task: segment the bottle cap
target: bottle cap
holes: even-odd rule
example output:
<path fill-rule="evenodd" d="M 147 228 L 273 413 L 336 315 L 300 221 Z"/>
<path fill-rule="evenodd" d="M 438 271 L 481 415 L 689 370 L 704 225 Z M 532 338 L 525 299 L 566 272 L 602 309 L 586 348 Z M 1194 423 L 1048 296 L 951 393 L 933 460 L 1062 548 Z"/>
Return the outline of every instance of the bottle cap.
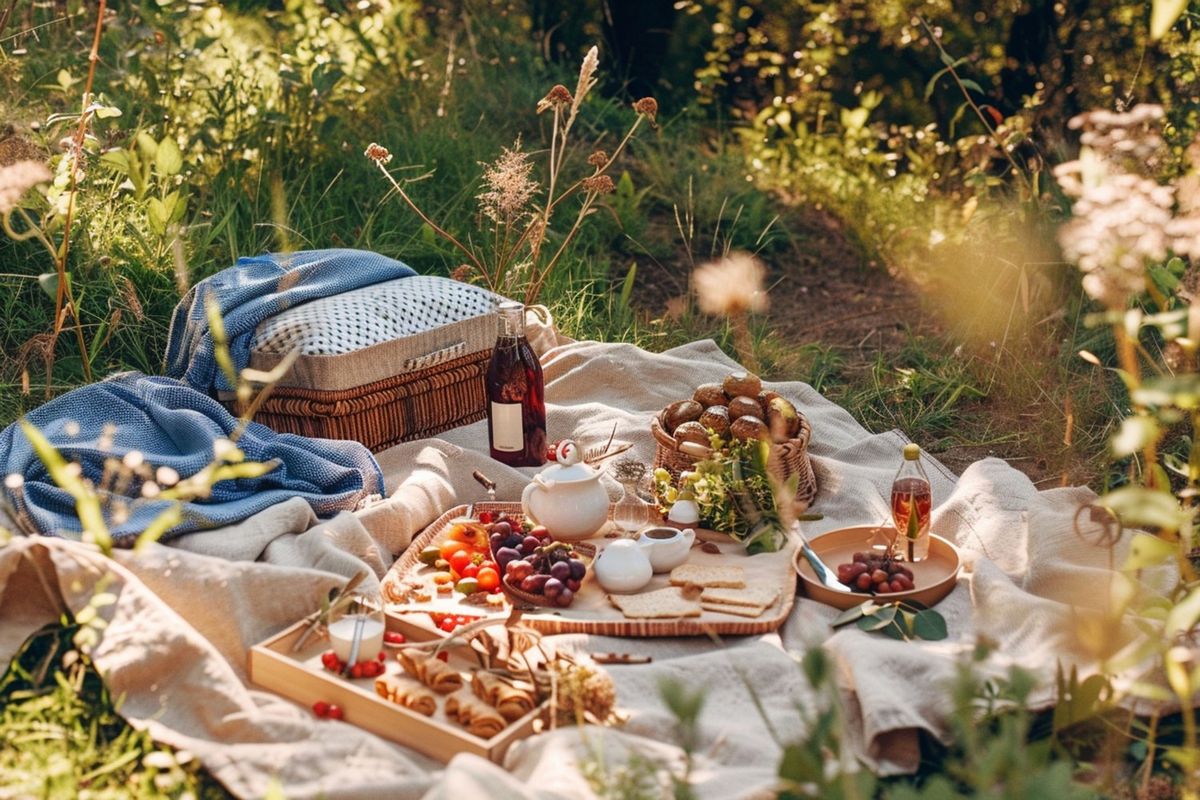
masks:
<path fill-rule="evenodd" d="M 903 450 L 904 460 L 918 460 L 921 452 L 919 445 L 915 443 L 907 443 Z"/>

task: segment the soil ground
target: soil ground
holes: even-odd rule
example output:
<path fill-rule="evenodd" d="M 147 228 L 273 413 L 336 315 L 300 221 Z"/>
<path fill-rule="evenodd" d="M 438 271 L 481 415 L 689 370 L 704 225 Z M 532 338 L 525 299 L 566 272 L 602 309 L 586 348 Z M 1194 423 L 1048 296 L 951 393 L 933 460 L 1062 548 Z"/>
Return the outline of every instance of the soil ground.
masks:
<path fill-rule="evenodd" d="M 954 405 L 952 433 L 926 445 L 931 453 L 957 474 L 979 458 L 999 457 L 1026 474 L 1039 488 L 1090 483 L 1098 478 L 1096 459 L 1086 446 L 1063 442 L 1070 423 L 1059 399 L 1070 395 L 1065 386 L 1044 386 L 1032 400 L 1026 391 L 1017 399 L 995 377 L 995 363 L 983 363 L 964 348 L 930 306 L 926 294 L 908 280 L 871 261 L 846 236 L 839 221 L 830 215 L 812 212 L 788 220 L 793 246 L 769 258 L 771 304 L 764 326 L 772 335 L 772 349 L 784 353 L 815 345 L 835 350 L 840 358 L 837 385 L 823 391 L 832 399 L 847 408 L 871 430 L 895 427 L 876 422 L 888 412 L 871 414 L 862 404 L 877 364 L 898 364 L 902 351 L 911 354 L 914 345 L 931 348 L 934 358 L 962 360 L 979 372 L 977 386 L 987 386 L 983 397 L 965 396 Z M 687 259 L 683 256 L 671 263 L 657 262 L 639 266 L 637 303 L 648 315 L 663 316 L 672 300 L 686 293 Z M 803 366 L 790 364 L 786 358 L 766 376 L 781 379 L 805 378 Z M 1030 369 L 1040 376 L 1052 374 L 1054 369 Z M 1056 355 L 1051 346 L 1043 354 L 1048 361 Z M 904 431 L 920 442 L 922 431 Z M 871 402 L 886 405 L 889 401 L 875 397 Z"/>

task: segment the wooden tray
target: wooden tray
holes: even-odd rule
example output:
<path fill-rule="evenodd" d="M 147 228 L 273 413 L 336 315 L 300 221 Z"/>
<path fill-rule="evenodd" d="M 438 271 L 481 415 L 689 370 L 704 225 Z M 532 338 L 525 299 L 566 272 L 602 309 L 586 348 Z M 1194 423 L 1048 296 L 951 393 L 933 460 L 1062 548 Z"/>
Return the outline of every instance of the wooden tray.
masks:
<path fill-rule="evenodd" d="M 875 599 L 880 602 L 901 601 L 915 601 L 931 607 L 942 600 L 955 588 L 962 561 L 954 545 L 940 537 L 931 534 L 929 556 L 924 560 L 907 564 L 914 574 L 915 590 L 875 595 L 857 591 L 845 593 L 827 588 L 818 581 L 811 566 L 798 548 L 794 554 L 793 565 L 800 578 L 801 586 L 806 596 L 843 610 L 853 608 L 870 599 Z M 833 530 L 810 539 L 811 547 L 829 569 L 836 572 L 837 565 L 851 561 L 853 553 L 870 550 L 880 526 L 857 526 Z M 894 535 L 894 529 L 887 528 L 888 535 Z"/>
<path fill-rule="evenodd" d="M 326 637 L 313 635 L 299 652 L 291 653 L 292 647 L 309 623 L 306 618 L 271 638 L 251 648 L 249 662 L 251 682 L 306 706 L 320 700 L 340 705 L 344 713 L 344 721 L 443 762 L 462 752 L 470 752 L 500 764 L 513 742 L 541 731 L 546 716 L 548 702 L 509 725 L 493 738 L 485 740 L 471 734 L 444 714 L 444 697 L 439 695 L 438 711 L 430 718 L 385 700 L 374 692 L 374 678 L 344 679 L 324 670 L 319 655 L 331 647 Z M 388 617 L 385 630 L 402 632 L 410 642 L 427 641 L 438 637 L 431 628 Z M 387 647 L 387 674 L 398 674 L 403 671 L 395 657 L 395 648 Z M 468 665 L 452 656 L 451 664 Z"/>
<path fill-rule="evenodd" d="M 661 620 L 627 619 L 612 605 L 590 571 L 572 605 L 564 609 L 535 608 L 526 610 L 521 622 L 545 634 L 576 633 L 629 637 L 661 637 L 715 635 L 754 635 L 774 631 L 784 623 L 793 606 L 797 577 L 791 565 L 791 545 L 776 553 L 747 556 L 740 544 L 727 539 L 720 545 L 721 554 L 709 554 L 694 546 L 688 563 L 738 565 L 746 568 L 748 586 L 766 580 L 779 583 L 781 596 L 759 618 L 748 618 L 705 610 L 700 617 Z M 472 505 L 463 505 L 450 509 L 414 540 L 393 566 L 385 581 L 403 581 L 410 573 L 427 568 L 418 559 L 421 550 L 439 540 L 454 519 L 487 511 L 494 513 L 503 512 L 519 520 L 522 511 L 518 503 L 482 502 Z M 414 615 L 425 617 L 429 612 L 481 616 L 508 615 L 508 604 L 498 609 L 487 609 L 461 602 L 461 596 L 447 598 L 437 597 L 427 603 L 385 604 L 385 611 L 390 618 L 401 619 Z M 643 591 L 669 586 L 668 576 L 660 573 Z M 611 539 L 602 537 L 609 526 L 604 526 L 599 537 L 584 540 L 601 550 Z"/>

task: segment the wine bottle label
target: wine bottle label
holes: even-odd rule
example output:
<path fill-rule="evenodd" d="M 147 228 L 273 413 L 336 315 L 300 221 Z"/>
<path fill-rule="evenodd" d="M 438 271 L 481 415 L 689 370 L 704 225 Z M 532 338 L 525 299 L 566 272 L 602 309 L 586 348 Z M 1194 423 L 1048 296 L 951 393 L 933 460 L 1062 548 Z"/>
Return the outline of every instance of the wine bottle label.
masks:
<path fill-rule="evenodd" d="M 519 452 L 524 450 L 522 405 L 518 403 L 503 403 L 491 402 L 492 443 L 495 450 L 505 452 Z"/>

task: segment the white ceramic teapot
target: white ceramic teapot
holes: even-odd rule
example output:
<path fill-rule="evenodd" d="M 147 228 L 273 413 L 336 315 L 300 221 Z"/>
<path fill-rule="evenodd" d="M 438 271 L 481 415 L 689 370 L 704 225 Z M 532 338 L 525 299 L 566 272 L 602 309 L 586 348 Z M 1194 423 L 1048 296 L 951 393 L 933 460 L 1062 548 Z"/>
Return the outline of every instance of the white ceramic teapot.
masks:
<path fill-rule="evenodd" d="M 637 542 L 649 560 L 655 573 L 667 572 L 685 562 L 695 541 L 695 531 L 691 528 L 680 530 L 676 528 L 663 526 L 644 528 L 638 535 Z"/>
<path fill-rule="evenodd" d="M 522 495 L 522 508 L 525 516 L 538 524 L 544 525 L 555 540 L 576 541 L 593 536 L 607 522 L 609 509 L 609 496 L 600 481 L 601 474 L 583 462 L 575 441 L 565 440 L 556 445 L 551 453 L 556 462 L 543 470 L 525 488 Z"/>

